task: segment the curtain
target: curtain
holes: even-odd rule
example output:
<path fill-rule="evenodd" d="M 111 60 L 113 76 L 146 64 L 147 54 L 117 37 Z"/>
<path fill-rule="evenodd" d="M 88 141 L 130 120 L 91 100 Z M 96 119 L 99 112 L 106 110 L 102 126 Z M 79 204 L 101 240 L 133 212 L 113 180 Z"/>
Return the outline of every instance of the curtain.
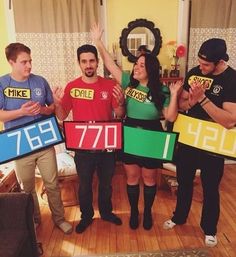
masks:
<path fill-rule="evenodd" d="M 235 44 L 236 32 L 236 20 L 235 16 L 236 8 L 236 0 L 191 0 L 191 7 L 190 30 L 189 50 L 188 67 L 189 69 L 197 65 L 197 57 L 198 51 L 202 43 L 206 40 L 210 38 L 221 38 L 225 40 L 227 45 L 227 51 L 229 55 L 229 64 L 236 70 L 236 48 Z"/>
<path fill-rule="evenodd" d="M 71 80 L 76 78 L 80 73 L 77 61 L 77 48 L 83 44 L 92 43 L 89 33 L 90 28 L 93 23 L 99 21 L 100 11 L 100 0 L 17 0 L 13 0 L 13 7 L 16 35 L 16 40 L 27 45 L 31 48 L 32 54 L 33 72 L 43 76 L 47 79 L 51 86 L 65 86 Z M 103 67 L 100 63 L 98 70 L 99 74 L 103 75 Z"/>

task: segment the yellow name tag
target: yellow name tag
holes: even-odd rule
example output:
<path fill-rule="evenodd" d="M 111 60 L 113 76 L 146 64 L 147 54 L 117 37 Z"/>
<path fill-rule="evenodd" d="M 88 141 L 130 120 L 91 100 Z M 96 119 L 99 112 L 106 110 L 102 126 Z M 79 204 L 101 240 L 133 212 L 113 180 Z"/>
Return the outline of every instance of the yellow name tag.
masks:
<path fill-rule="evenodd" d="M 185 115 L 179 114 L 177 119 L 174 124 L 173 131 L 180 133 L 178 140 L 181 143 L 198 148 L 203 150 L 235 159 L 236 159 L 236 127 L 232 129 L 227 129 L 220 125 L 216 123 L 189 117 Z"/>
<path fill-rule="evenodd" d="M 94 98 L 94 90 L 92 89 L 75 88 L 74 88 L 72 90 L 71 88 L 70 94 L 73 98 L 84 99 L 89 100 L 93 100 Z"/>
<path fill-rule="evenodd" d="M 7 87 L 4 90 L 4 95 L 7 97 L 11 98 L 26 99 L 30 99 L 31 97 L 31 93 L 30 89 L 21 88 Z"/>
<path fill-rule="evenodd" d="M 134 88 L 128 87 L 127 87 L 125 91 L 125 94 L 130 97 L 140 102 L 144 102 L 145 101 L 147 97 L 147 93 L 141 91 Z"/>
<path fill-rule="evenodd" d="M 191 84 L 196 82 L 201 84 L 202 87 L 207 90 L 210 89 L 211 86 L 213 82 L 213 79 L 205 77 L 198 76 L 194 75 L 193 74 L 190 78 L 189 76 L 188 83 L 191 87 Z"/>

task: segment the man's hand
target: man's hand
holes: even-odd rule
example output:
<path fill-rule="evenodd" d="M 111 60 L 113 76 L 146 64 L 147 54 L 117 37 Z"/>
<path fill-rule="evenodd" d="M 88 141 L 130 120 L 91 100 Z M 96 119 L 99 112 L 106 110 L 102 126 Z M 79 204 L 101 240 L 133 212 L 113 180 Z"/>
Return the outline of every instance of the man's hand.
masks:
<path fill-rule="evenodd" d="M 189 104 L 192 106 L 196 105 L 195 104 L 203 99 L 204 99 L 205 95 L 205 90 L 199 82 L 195 82 L 193 83 L 192 83 L 190 88 L 189 91 Z"/>
<path fill-rule="evenodd" d="M 113 95 L 116 99 L 119 106 L 124 106 L 125 104 L 125 100 L 124 93 L 120 85 L 118 83 L 113 89 Z"/>
<path fill-rule="evenodd" d="M 29 102 L 24 103 L 21 107 L 22 116 L 34 116 L 38 114 L 40 114 L 41 109 L 41 105 L 37 102 L 31 101 L 27 101 Z"/>
<path fill-rule="evenodd" d="M 60 87 L 53 87 L 52 89 L 54 101 L 55 106 L 56 105 L 60 105 L 61 103 L 62 98 L 64 94 L 64 89 Z"/>

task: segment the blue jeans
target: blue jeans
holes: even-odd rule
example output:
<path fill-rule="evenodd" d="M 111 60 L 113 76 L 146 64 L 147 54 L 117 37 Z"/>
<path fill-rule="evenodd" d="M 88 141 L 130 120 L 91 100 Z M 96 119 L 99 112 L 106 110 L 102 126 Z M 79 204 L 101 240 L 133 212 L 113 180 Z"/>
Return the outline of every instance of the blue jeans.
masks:
<path fill-rule="evenodd" d="M 101 152 L 77 151 L 74 158 L 79 179 L 79 200 L 81 215 L 81 219 L 85 219 L 88 220 L 93 218 L 94 213 L 93 204 L 93 187 L 92 189 L 93 181 L 93 176 L 96 169 L 99 184 L 98 187 L 98 206 L 101 217 L 104 217 L 108 215 L 112 212 L 112 203 L 111 199 L 112 195 L 112 188 L 111 184 L 115 169 L 115 156 L 114 152 Z"/>
<path fill-rule="evenodd" d="M 219 219 L 220 209 L 220 203 L 219 186 L 223 175 L 224 169 L 224 158 L 208 154 L 205 152 L 192 147 L 186 146 L 180 144 L 177 153 L 176 165 L 177 169 L 177 179 L 178 185 L 177 198 L 177 202 L 172 221 L 178 224 L 183 224 L 185 223 L 189 213 L 192 201 L 193 191 L 193 182 L 197 168 L 201 169 L 201 173 L 200 175 L 202 184 L 203 192 L 203 202 L 200 225 L 206 235 L 215 235 L 217 231 L 217 224 Z"/>

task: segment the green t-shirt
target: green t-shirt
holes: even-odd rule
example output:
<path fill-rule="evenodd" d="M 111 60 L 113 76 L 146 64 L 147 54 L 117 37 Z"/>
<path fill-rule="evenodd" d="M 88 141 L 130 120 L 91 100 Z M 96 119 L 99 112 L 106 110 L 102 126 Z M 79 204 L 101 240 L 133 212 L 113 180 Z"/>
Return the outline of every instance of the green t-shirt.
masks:
<path fill-rule="evenodd" d="M 158 111 L 153 102 L 147 98 L 147 94 L 149 90 L 149 88 L 140 84 L 135 88 L 131 88 L 130 85 L 130 75 L 127 73 L 123 72 L 122 75 L 122 88 L 125 89 L 126 101 L 127 112 L 127 116 L 131 118 L 147 120 L 153 120 L 160 119 L 161 113 Z M 162 87 L 162 91 L 166 97 L 164 103 L 164 107 L 168 107 L 170 100 L 170 94 L 169 89 L 168 87 L 163 85 Z"/>

